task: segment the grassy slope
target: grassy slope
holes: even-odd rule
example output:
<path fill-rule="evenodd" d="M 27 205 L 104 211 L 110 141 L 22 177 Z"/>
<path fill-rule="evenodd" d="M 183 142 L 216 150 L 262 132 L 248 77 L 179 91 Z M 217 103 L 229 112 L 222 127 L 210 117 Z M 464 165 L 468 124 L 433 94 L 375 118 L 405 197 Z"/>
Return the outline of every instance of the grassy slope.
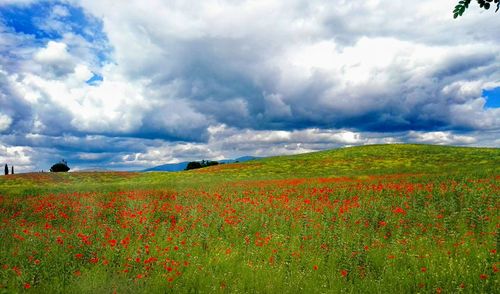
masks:
<path fill-rule="evenodd" d="M 174 173 L 71 173 L 63 174 L 37 173 L 0 177 L 0 195 L 26 195 L 53 192 L 105 190 L 168 188 L 178 189 L 178 188 L 216 185 L 227 181 L 273 179 L 328 177 L 361 177 L 371 175 L 406 174 L 469 174 L 498 175 L 500 171 L 500 148 L 473 148 L 426 145 L 370 145 L 330 150 L 299 155 L 274 157 L 237 164 L 228 164 L 191 171 Z"/>
<path fill-rule="evenodd" d="M 390 291 L 401 293 L 434 293 L 443 287 L 443 294 L 463 291 L 460 284 L 464 283 L 466 293 L 494 293 L 498 289 L 497 256 L 490 251 L 496 247 L 498 222 L 496 193 L 500 162 L 500 149 L 461 148 L 419 145 L 381 145 L 348 148 L 300 155 L 270 158 L 236 165 L 226 165 L 180 173 L 101 173 L 31 174 L 0 177 L 0 214 L 4 217 L 0 234 L 0 293 L 22 292 L 24 283 L 31 283 L 34 293 L 107 293 L 114 289 L 119 293 L 296 293 L 383 293 Z M 364 179 L 372 175 L 423 174 L 428 176 L 396 178 L 373 177 L 369 180 L 314 181 L 297 184 L 289 180 L 263 183 L 255 180 L 342 177 Z M 159 258 L 152 270 L 146 270 L 144 246 L 150 246 L 153 256 Z M 165 258 L 180 262 L 171 273 L 160 266 Z M 130 235 L 129 245 L 112 248 L 108 239 L 123 240 Z M 178 268 L 183 275 L 171 284 L 164 279 L 175 274 Z M 78 232 L 88 236 L 92 242 L 84 246 Z M 123 273 L 125 263 L 134 263 L 127 274 Z M 38 265 L 29 259 L 32 254 L 41 260 Z M 21 268 L 24 273 L 16 275 L 13 266 Z M 93 190 L 100 193 L 78 194 L 73 193 Z M 129 190 L 123 193 L 105 193 L 114 190 Z M 67 191 L 71 194 L 40 195 Z M 99 263 L 90 262 L 92 257 L 99 257 Z M 76 259 L 76 254 L 84 254 L 84 259 Z M 34 232 L 42 233 L 42 238 L 36 238 Z M 189 261 L 189 266 L 182 265 L 181 261 Z M 36 197 L 15 197 L 20 195 L 32 195 Z M 77 269 L 82 276 L 74 276 Z M 160 191 L 134 191 L 157 189 Z M 167 251 L 163 248 L 180 248 Z"/>

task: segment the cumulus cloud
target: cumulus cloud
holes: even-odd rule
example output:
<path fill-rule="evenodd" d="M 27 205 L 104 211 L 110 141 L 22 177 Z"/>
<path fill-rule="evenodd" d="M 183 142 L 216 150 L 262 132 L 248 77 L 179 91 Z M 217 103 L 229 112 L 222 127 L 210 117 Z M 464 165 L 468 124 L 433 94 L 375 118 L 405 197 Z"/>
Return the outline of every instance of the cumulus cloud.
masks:
<path fill-rule="evenodd" d="M 35 152 L 32 148 L 19 146 L 7 146 L 0 143 L 0 163 L 4 163 L 10 166 L 14 165 L 17 172 L 28 172 L 33 170 L 36 166 L 32 159 Z"/>
<path fill-rule="evenodd" d="M 42 66 L 42 70 L 46 73 L 53 74 L 56 78 L 73 72 L 75 66 L 74 62 L 69 54 L 67 50 L 67 45 L 61 42 L 49 41 L 46 47 L 40 50 L 34 55 L 33 59 L 38 62 Z"/>
<path fill-rule="evenodd" d="M 12 118 L 7 115 L 0 113 L 0 132 L 2 132 L 8 129 L 10 126 L 12 122 Z"/>
<path fill-rule="evenodd" d="M 482 90 L 500 87 L 499 39 L 494 33 L 500 22 L 496 16 L 472 8 L 459 22 L 451 17 L 452 3 L 428 0 L 413 3 L 410 10 L 407 3 L 385 0 L 351 1 L 298 0 L 242 1 L 221 0 L 169 2 L 158 0 L 117 2 L 108 0 L 56 1 L 11 1 L 0 1 L 0 108 L 4 116 L 0 118 L 0 132 L 7 134 L 2 140 L 12 146 L 35 147 L 48 156 L 69 155 L 68 150 L 78 153 L 73 157 L 76 162 L 92 161 L 117 166 L 124 162 L 139 166 L 197 156 L 216 158 L 235 155 L 293 153 L 341 146 L 382 142 L 424 142 L 442 144 L 494 145 L 500 131 L 499 108 L 486 108 Z M 90 141 L 111 142 L 142 142 L 139 149 L 110 151 L 74 146 L 67 138 L 72 138 L 79 144 Z"/>
<path fill-rule="evenodd" d="M 448 145 L 466 145 L 474 143 L 478 140 L 471 136 L 461 135 L 456 135 L 449 132 L 426 132 L 428 133 L 421 132 L 417 132 L 411 131 L 408 136 L 414 142 L 431 144 Z"/>

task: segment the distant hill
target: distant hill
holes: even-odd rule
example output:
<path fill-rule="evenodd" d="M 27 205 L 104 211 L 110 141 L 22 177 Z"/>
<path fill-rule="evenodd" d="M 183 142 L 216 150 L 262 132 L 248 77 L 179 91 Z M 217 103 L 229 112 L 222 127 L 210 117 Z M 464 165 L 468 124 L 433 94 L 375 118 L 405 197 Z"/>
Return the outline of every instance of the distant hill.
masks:
<path fill-rule="evenodd" d="M 69 187 L 76 187 L 82 191 L 98 191 L 120 189 L 130 187 L 147 189 L 156 188 L 184 188 L 217 185 L 225 182 L 238 181 L 314 178 L 365 178 L 370 176 L 399 175 L 455 176 L 482 177 L 493 177 L 497 180 L 500 175 L 500 148 L 482 148 L 405 144 L 387 144 L 350 147 L 296 155 L 269 157 L 251 161 L 249 157 L 233 159 L 236 161 L 248 161 L 236 164 L 225 164 L 179 173 L 105 172 L 34 173 L 0 176 L 0 195 L 32 195 L 34 188 L 50 193 L 57 191 L 67 192 Z M 144 171 L 179 171 L 185 169 L 186 162 L 155 167 Z"/>
<path fill-rule="evenodd" d="M 183 162 L 170 164 L 165 164 L 142 170 L 142 172 L 164 171 L 165 172 L 175 172 L 185 170 L 189 162 L 187 161 Z M 227 164 L 227 163 L 244 162 L 256 159 L 258 159 L 258 157 L 248 156 L 245 156 L 234 159 L 218 160 L 217 161 L 217 162 Z"/>

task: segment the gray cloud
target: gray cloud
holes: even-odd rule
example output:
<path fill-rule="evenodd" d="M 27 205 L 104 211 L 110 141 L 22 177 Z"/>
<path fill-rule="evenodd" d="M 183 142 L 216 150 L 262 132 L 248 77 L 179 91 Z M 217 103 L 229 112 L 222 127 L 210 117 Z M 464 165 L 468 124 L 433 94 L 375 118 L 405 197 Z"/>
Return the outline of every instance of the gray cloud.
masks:
<path fill-rule="evenodd" d="M 85 161 L 116 166 L 139 166 L 200 156 L 213 158 L 249 154 L 275 154 L 316 150 L 347 145 L 383 142 L 423 142 L 441 144 L 496 145 L 500 128 L 499 109 L 486 109 L 482 90 L 500 87 L 500 64 L 499 39 L 493 32 L 500 23 L 498 17 L 472 9 L 459 21 L 453 20 L 450 11 L 452 4 L 428 0 L 409 5 L 393 1 L 289 1 L 273 0 L 264 2 L 204 1 L 165 2 L 158 0 L 146 1 L 128 1 L 119 5 L 112 1 L 83 0 L 79 1 L 50 2 L 47 17 L 33 16 L 34 26 L 52 36 L 44 38 L 16 31 L 5 22 L 0 23 L 0 129 L 4 148 L 20 146 L 51 156 L 65 155 L 84 165 Z M 90 85 L 87 81 L 96 76 L 103 77 Z M 223 135 L 212 131 L 225 125 Z M 12 0 L 1 5 L 14 5 Z"/>

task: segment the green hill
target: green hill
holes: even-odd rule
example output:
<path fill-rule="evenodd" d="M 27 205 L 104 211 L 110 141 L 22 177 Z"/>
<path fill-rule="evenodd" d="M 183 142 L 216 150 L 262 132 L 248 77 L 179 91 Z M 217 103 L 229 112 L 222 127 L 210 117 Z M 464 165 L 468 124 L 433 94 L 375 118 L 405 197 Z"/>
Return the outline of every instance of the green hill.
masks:
<path fill-rule="evenodd" d="M 392 144 L 394 145 L 374 145 L 351 147 L 304 154 L 297 155 L 272 157 L 237 165 L 220 166 L 204 171 L 198 171 L 204 173 L 220 173 L 231 174 L 236 177 L 245 178 L 260 177 L 265 178 L 269 177 L 276 178 L 299 177 L 327 177 L 373 175 L 409 173 L 423 173 L 427 174 L 442 173 L 476 172 L 485 173 L 498 173 L 500 165 L 500 148 L 476 148 L 445 146 L 425 145 Z"/>
<path fill-rule="evenodd" d="M 420 145 L 375 145 L 339 149 L 292 156 L 273 157 L 244 163 L 222 165 L 190 171 L 143 173 L 119 172 L 71 173 L 33 173 L 0 177 L 0 293 L 24 293 L 27 288 L 37 293 L 284 293 L 385 293 L 390 289 L 399 293 L 499 293 L 498 272 L 498 189 L 500 149 L 466 148 Z"/>
<path fill-rule="evenodd" d="M 93 173 L 36 173 L 13 175 L 0 178 L 0 194 L 28 194 L 32 193 L 81 190 L 116 190 L 134 188 L 171 188 L 193 187 L 204 185 L 212 185 L 237 180 L 261 180 L 303 178 L 361 177 L 375 175 L 416 174 L 471 174 L 494 175 L 500 174 L 500 148 L 478 148 L 426 145 L 390 144 L 350 147 L 296 155 L 271 157 L 242 163 L 226 164 L 197 170 L 172 173 L 97 172 Z"/>

